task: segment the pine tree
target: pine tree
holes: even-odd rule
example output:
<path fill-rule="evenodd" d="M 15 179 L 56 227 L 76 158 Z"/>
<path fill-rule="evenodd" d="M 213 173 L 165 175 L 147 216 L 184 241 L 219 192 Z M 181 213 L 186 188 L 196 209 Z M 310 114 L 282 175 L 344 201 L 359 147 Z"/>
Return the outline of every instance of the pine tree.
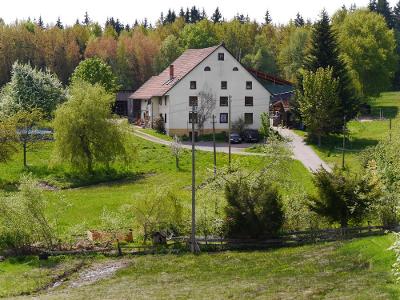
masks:
<path fill-rule="evenodd" d="M 40 15 L 37 23 L 37 24 L 40 28 L 44 28 L 44 23 L 41 16 Z"/>
<path fill-rule="evenodd" d="M 377 5 L 376 12 L 377 12 L 382 15 L 383 15 L 389 28 L 391 29 L 394 27 L 393 14 L 392 10 L 387 0 L 379 0 L 377 1 Z"/>
<path fill-rule="evenodd" d="M 370 0 L 369 2 L 368 9 L 372 12 L 376 12 L 377 10 L 377 1 L 375 0 Z"/>
<path fill-rule="evenodd" d="M 199 21 L 200 21 L 201 18 L 199 10 L 195 7 L 197 6 L 193 6 L 190 11 L 190 23 L 195 23 Z"/>
<path fill-rule="evenodd" d="M 165 19 L 165 23 L 169 23 L 170 24 L 174 22 L 175 22 L 176 16 L 175 12 L 173 11 L 170 10 L 172 9 L 169 9 L 167 15 Z"/>
<path fill-rule="evenodd" d="M 89 26 L 87 25 L 89 25 L 91 21 L 89 17 L 87 10 L 84 15 L 83 25 Z"/>
<path fill-rule="evenodd" d="M 161 25 L 164 25 L 165 23 L 164 14 L 165 13 L 161 12 L 159 21 Z"/>
<path fill-rule="evenodd" d="M 185 21 L 186 23 L 190 23 L 191 22 L 191 18 L 189 8 L 186 8 L 185 17 Z"/>
<path fill-rule="evenodd" d="M 272 23 L 272 19 L 269 11 L 268 9 L 265 14 L 265 24 L 267 24 L 267 25 Z"/>
<path fill-rule="evenodd" d="M 393 14 L 394 28 L 398 31 L 400 31 L 400 0 L 393 9 Z"/>
<path fill-rule="evenodd" d="M 305 22 L 303 18 L 300 14 L 301 13 L 297 13 L 296 18 L 294 21 L 296 27 L 303 27 L 305 24 Z"/>
<path fill-rule="evenodd" d="M 65 28 L 64 27 L 60 19 L 60 18 L 59 16 L 56 22 L 55 26 L 61 29 Z"/>
<path fill-rule="evenodd" d="M 356 96 L 354 87 L 349 76 L 345 62 L 341 59 L 337 42 L 331 27 L 329 17 L 325 10 L 323 11 L 320 19 L 314 26 L 311 43 L 303 68 L 309 71 L 316 72 L 318 68 L 325 68 L 332 67 L 333 73 L 333 78 L 338 79 L 339 86 L 338 91 L 340 103 L 338 109 L 338 113 L 335 124 L 332 124 L 332 130 L 340 128 L 343 124 L 343 119 L 344 115 L 348 121 L 355 117 L 359 109 L 359 100 Z M 302 89 L 302 80 L 300 77 L 300 92 Z"/>
<path fill-rule="evenodd" d="M 182 6 L 179 13 L 179 17 L 184 18 L 185 18 L 185 13 L 183 9 L 183 8 Z"/>
<path fill-rule="evenodd" d="M 207 19 L 207 15 L 205 9 L 203 8 L 200 16 L 200 20 L 202 20 Z"/>
<path fill-rule="evenodd" d="M 219 23 L 221 21 L 222 17 L 222 15 L 219 9 L 219 7 L 217 7 L 211 18 L 211 19 L 215 25 L 215 23 Z"/>
<path fill-rule="evenodd" d="M 148 28 L 149 26 L 147 18 L 145 18 L 142 24 L 142 25 L 144 28 Z"/>
<path fill-rule="evenodd" d="M 79 19 L 76 19 L 75 24 L 76 25 L 80 25 L 80 23 Z"/>

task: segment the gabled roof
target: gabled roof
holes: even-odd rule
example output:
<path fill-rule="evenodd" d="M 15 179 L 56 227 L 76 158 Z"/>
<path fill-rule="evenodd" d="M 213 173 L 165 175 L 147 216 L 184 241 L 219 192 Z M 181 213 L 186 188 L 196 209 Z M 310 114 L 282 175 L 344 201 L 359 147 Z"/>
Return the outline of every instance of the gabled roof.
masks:
<path fill-rule="evenodd" d="M 217 49 L 221 46 L 219 45 L 211 47 L 202 49 L 190 49 L 186 50 L 183 54 L 172 63 L 170 64 L 174 66 L 174 77 L 171 81 L 169 67 L 157 76 L 153 76 L 147 81 L 137 90 L 128 98 L 133 99 L 151 99 L 152 97 L 163 96 L 184 77 L 203 61 Z"/>

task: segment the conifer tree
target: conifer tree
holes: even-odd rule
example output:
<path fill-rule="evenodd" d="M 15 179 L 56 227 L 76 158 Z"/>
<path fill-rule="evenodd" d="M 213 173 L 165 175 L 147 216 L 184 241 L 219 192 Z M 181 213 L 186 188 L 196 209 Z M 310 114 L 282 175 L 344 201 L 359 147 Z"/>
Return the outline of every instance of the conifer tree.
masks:
<path fill-rule="evenodd" d="M 41 16 L 40 15 L 37 23 L 37 24 L 40 28 L 44 28 L 44 23 Z"/>
<path fill-rule="evenodd" d="M 179 17 L 184 18 L 185 18 L 185 13 L 183 9 L 183 8 L 182 6 L 179 13 Z"/>
<path fill-rule="evenodd" d="M 215 25 L 215 23 L 219 23 L 221 21 L 222 17 L 222 15 L 219 9 L 219 7 L 217 7 L 211 18 L 211 19 Z"/>
<path fill-rule="evenodd" d="M 267 10 L 265 16 L 265 24 L 271 24 L 272 22 L 272 20 L 269 10 Z"/>
<path fill-rule="evenodd" d="M 370 0 L 369 2 L 368 9 L 373 12 L 376 12 L 377 10 L 377 4 L 376 0 Z"/>
<path fill-rule="evenodd" d="M 63 29 L 64 27 L 60 19 L 60 17 L 58 17 L 58 18 L 55 25 L 57 27 L 60 29 Z"/>
<path fill-rule="evenodd" d="M 346 65 L 340 56 L 339 50 L 335 35 L 331 27 L 329 17 L 326 11 L 322 11 L 321 19 L 314 25 L 311 41 L 311 45 L 308 52 L 303 68 L 309 71 L 316 72 L 318 68 L 326 68 L 331 67 L 333 72 L 333 78 L 337 78 L 339 85 L 338 89 L 339 101 L 338 114 L 332 125 L 332 131 L 339 128 L 343 125 L 343 121 L 344 115 L 348 121 L 355 117 L 359 109 L 359 100 L 356 96 L 354 87 L 349 76 Z M 300 91 L 302 88 L 302 80 L 300 77 Z"/>
<path fill-rule="evenodd" d="M 296 18 L 294 21 L 296 27 L 303 27 L 305 24 L 305 22 L 303 18 L 300 14 L 301 13 L 297 13 Z"/>
<path fill-rule="evenodd" d="M 393 14 L 394 28 L 398 31 L 400 31 L 400 0 L 393 9 Z"/>
<path fill-rule="evenodd" d="M 87 10 L 84 15 L 83 25 L 89 26 L 87 25 L 89 25 L 91 21 L 89 17 Z"/>
<path fill-rule="evenodd" d="M 393 16 L 392 10 L 387 0 L 378 0 L 377 3 L 376 8 L 376 12 L 377 12 L 382 15 L 383 15 L 389 28 L 393 29 L 392 28 L 394 27 Z"/>

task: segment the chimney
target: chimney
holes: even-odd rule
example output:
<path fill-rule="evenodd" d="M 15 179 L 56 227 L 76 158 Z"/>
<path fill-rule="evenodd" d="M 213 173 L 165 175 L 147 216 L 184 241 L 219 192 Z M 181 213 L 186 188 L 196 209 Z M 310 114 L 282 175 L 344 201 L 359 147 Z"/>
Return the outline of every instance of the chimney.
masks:
<path fill-rule="evenodd" d="M 170 68 L 170 79 L 172 80 L 174 77 L 174 65 L 170 65 L 169 70 Z"/>

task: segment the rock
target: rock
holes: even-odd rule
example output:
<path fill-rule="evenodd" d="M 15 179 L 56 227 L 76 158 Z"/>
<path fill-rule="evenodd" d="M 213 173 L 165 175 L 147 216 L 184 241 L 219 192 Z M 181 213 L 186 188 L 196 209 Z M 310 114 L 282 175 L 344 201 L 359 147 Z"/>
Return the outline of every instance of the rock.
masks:
<path fill-rule="evenodd" d="M 1 262 L 5 261 L 5 257 L 4 256 L 0 256 L 0 262 Z"/>

